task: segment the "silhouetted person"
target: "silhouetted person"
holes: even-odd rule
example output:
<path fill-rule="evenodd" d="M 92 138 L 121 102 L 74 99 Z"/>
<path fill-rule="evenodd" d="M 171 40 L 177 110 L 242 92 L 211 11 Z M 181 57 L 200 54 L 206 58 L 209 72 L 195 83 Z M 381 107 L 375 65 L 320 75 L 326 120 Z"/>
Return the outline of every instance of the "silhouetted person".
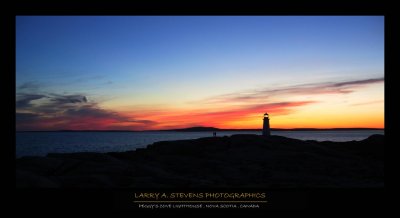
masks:
<path fill-rule="evenodd" d="M 216 132 L 213 132 L 213 137 L 216 137 Z"/>

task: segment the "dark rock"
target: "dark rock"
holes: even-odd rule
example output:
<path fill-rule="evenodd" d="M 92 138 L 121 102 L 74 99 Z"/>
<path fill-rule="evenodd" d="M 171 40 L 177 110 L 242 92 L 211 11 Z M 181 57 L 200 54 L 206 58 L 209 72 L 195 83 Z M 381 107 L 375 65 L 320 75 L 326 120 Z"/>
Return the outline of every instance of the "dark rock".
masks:
<path fill-rule="evenodd" d="M 94 153 L 50 154 L 45 157 L 25 157 L 17 159 L 17 187 L 161 187 L 263 187 L 267 188 L 330 187 L 384 187 L 384 137 L 380 135 L 374 135 L 362 141 L 340 142 L 329 142 L 305 141 L 278 136 L 265 137 L 256 135 L 234 135 L 230 137 L 210 137 L 191 140 L 167 141 L 157 142 L 144 149 L 125 152 L 113 152 L 104 154 Z"/>
<path fill-rule="evenodd" d="M 56 188 L 60 187 L 60 185 L 44 176 L 41 176 L 32 172 L 29 172 L 21 170 L 16 170 L 16 187 L 30 188 L 34 187 L 39 188 Z"/>

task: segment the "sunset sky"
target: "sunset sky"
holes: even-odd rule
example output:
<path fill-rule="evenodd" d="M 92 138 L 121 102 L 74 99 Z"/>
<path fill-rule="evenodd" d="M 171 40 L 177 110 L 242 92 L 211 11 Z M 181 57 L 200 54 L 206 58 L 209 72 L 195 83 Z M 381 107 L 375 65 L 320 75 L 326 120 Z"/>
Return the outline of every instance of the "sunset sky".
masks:
<path fill-rule="evenodd" d="M 341 128 L 355 127 L 384 128 L 384 16 L 127 16 L 16 16 L 16 129 L 22 130 L 150 130 L 207 126 L 222 128 L 262 128 L 263 113 L 270 113 L 272 128 Z"/>

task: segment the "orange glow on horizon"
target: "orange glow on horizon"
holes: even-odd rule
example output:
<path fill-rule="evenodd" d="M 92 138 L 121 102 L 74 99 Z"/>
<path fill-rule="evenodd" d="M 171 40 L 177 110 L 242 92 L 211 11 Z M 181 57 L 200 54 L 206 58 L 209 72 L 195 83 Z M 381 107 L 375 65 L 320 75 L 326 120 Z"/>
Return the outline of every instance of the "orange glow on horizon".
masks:
<path fill-rule="evenodd" d="M 202 102 L 193 104 L 167 105 L 153 105 L 138 107 L 120 107 L 116 105 L 108 104 L 106 108 L 101 105 L 88 103 L 74 109 L 67 110 L 60 113 L 56 113 L 29 120 L 31 113 L 23 111 L 28 117 L 26 122 L 19 121 L 17 129 L 63 130 L 157 130 L 187 128 L 197 126 L 204 126 L 225 129 L 262 129 L 263 115 L 266 111 L 270 116 L 270 128 L 281 128 L 285 129 L 302 128 L 384 128 L 384 115 L 383 84 L 374 84 L 358 92 L 330 93 L 299 95 L 276 94 L 265 101 L 263 95 L 255 95 L 248 98 L 240 98 L 228 96 L 215 98 L 219 101 L 212 103 Z M 119 112 L 112 108 L 120 108 Z"/>

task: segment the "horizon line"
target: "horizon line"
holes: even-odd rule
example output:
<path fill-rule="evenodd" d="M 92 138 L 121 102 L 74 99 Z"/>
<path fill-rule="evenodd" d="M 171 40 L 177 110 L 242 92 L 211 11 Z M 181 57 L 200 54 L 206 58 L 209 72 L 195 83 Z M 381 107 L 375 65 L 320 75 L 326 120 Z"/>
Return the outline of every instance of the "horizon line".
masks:
<path fill-rule="evenodd" d="M 196 132 L 195 128 L 199 129 L 196 131 L 263 131 L 262 130 L 261 128 L 253 129 L 229 129 L 210 127 L 187 127 L 189 128 L 171 129 L 146 130 L 123 130 L 125 129 L 117 130 L 75 130 L 71 129 L 59 130 L 16 130 L 16 132 L 144 132 L 165 131 L 192 131 Z M 358 127 L 345 127 L 343 128 L 272 128 L 269 130 L 274 131 L 314 131 L 318 131 L 339 130 L 383 130 L 386 128 L 380 128 Z"/>

